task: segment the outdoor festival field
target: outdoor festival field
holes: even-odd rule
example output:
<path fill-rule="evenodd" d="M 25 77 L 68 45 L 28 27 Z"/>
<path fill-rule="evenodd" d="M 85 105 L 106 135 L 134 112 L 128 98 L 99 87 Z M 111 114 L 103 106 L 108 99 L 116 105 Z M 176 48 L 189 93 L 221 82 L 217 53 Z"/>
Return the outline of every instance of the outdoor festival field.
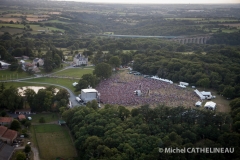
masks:
<path fill-rule="evenodd" d="M 127 73 L 127 71 L 123 71 L 114 75 L 110 78 L 101 82 L 96 88 L 101 94 L 101 101 L 105 104 L 114 104 L 126 106 L 130 106 L 137 107 L 145 104 L 149 104 L 153 107 L 157 105 L 165 105 L 170 107 L 174 107 L 183 106 L 187 108 L 196 108 L 195 103 L 200 100 L 200 99 L 191 87 L 183 88 L 176 86 L 179 84 L 172 84 L 165 82 L 154 80 L 150 78 L 144 78 L 143 76 L 139 76 Z M 229 112 L 229 102 L 221 96 L 215 94 L 217 93 L 211 90 L 212 94 L 216 96 L 216 99 L 211 100 L 217 103 L 216 112 Z M 134 94 L 134 90 L 141 90 L 141 97 Z M 203 100 L 203 106 L 209 100 Z M 203 91 L 202 87 L 197 89 L 200 91 Z M 199 109 L 204 109 L 204 107 L 200 107 Z"/>
<path fill-rule="evenodd" d="M 39 155 L 41 160 L 53 160 L 57 158 L 58 157 L 60 157 L 64 159 L 73 160 L 77 155 L 74 145 L 71 139 L 70 134 L 65 126 L 60 126 L 56 124 L 43 124 L 41 125 L 33 125 L 32 127 L 34 132 L 38 147 L 39 151 Z"/>

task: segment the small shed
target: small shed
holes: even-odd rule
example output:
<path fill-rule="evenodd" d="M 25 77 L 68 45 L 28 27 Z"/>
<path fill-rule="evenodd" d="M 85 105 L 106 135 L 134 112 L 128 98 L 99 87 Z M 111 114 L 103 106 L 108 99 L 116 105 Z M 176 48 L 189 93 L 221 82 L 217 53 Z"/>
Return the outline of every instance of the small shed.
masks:
<path fill-rule="evenodd" d="M 204 106 L 204 108 L 208 109 L 215 110 L 216 107 L 216 103 L 215 103 L 211 101 L 207 102 Z"/>

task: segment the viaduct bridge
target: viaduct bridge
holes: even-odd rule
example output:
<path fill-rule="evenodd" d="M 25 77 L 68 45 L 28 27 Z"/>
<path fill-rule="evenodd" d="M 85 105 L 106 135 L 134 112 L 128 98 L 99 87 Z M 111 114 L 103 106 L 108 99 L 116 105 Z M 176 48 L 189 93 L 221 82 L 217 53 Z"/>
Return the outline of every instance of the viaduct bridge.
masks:
<path fill-rule="evenodd" d="M 105 36 L 113 38 L 154 38 L 165 39 L 181 43 L 182 44 L 192 43 L 199 44 L 206 44 L 206 43 L 211 37 L 211 35 L 201 35 L 185 36 L 153 36 L 137 35 L 122 35 L 108 34 L 104 34 L 101 36 Z"/>
<path fill-rule="evenodd" d="M 189 37 L 177 37 L 173 39 L 170 40 L 177 42 L 178 42 L 182 44 L 192 43 L 199 44 L 206 44 L 206 42 L 212 37 L 208 35 L 209 36 L 203 36 Z"/>

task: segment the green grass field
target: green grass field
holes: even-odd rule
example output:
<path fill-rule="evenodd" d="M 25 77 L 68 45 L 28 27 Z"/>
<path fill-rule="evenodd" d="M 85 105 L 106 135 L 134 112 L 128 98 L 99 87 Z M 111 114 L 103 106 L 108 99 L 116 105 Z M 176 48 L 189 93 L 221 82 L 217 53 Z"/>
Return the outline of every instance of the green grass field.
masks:
<path fill-rule="evenodd" d="M 60 78 L 51 78 L 43 77 L 41 78 L 31 79 L 23 81 L 24 82 L 39 82 L 46 83 L 50 83 L 54 85 L 55 84 L 64 86 L 68 88 L 69 88 L 73 93 L 75 89 L 72 85 L 72 83 L 80 81 L 76 79 Z M 42 84 L 38 84 L 38 86 L 40 85 Z"/>
<path fill-rule="evenodd" d="M 28 74 L 29 73 L 23 72 L 12 71 L 6 70 L 0 70 L 0 81 L 9 80 L 18 79 L 30 77 L 32 76 Z"/>
<path fill-rule="evenodd" d="M 8 27 L 17 28 L 23 29 L 24 27 L 24 25 L 22 24 L 9 24 L 5 23 L 7 24 L 4 23 L 2 24 L 0 24 L 0 26 Z"/>
<path fill-rule="evenodd" d="M 34 135 L 34 139 L 36 140 L 39 151 L 39 155 L 41 160 L 53 160 L 57 158 L 58 157 L 60 157 L 64 159 L 69 159 L 69 160 L 73 159 L 78 156 L 77 155 L 75 148 L 67 128 L 63 126 L 55 125 L 57 124 L 46 124 L 42 125 L 33 125 L 32 127 L 32 131 Z"/>
<path fill-rule="evenodd" d="M 44 118 L 46 123 L 53 122 L 53 121 L 57 121 L 59 118 L 58 119 L 58 114 L 56 113 L 38 113 L 40 114 L 36 114 L 32 115 L 32 123 L 39 123 L 39 120 L 42 116 Z"/>
<path fill-rule="evenodd" d="M 72 68 L 61 71 L 54 74 L 52 75 L 57 76 L 62 76 L 67 77 L 65 76 L 69 77 L 80 78 L 83 76 L 81 75 L 87 74 L 91 74 L 93 73 L 93 69 L 91 68 L 87 68 L 83 69 L 80 67 L 76 67 L 78 68 Z"/>

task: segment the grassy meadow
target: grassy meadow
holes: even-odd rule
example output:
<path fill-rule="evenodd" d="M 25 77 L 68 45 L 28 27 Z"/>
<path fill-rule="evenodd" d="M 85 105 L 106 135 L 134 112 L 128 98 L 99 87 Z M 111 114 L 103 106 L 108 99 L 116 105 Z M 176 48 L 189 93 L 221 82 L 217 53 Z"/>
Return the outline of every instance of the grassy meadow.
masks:
<path fill-rule="evenodd" d="M 37 82 L 44 83 L 49 83 L 53 85 L 55 84 L 64 86 L 71 90 L 73 93 L 75 89 L 72 85 L 72 83 L 77 82 L 79 81 L 75 79 L 65 78 L 55 78 L 41 77 L 43 78 L 39 78 L 26 80 L 23 82 L 36 82 L 37 85 Z M 41 85 L 43 84 L 38 84 L 38 86 Z"/>
<path fill-rule="evenodd" d="M 69 77 L 80 78 L 85 74 L 91 74 L 93 73 L 93 69 L 91 68 L 86 68 L 82 69 L 81 67 L 76 67 L 78 68 L 71 68 L 58 72 L 52 75 L 54 76 L 58 76 L 62 77 L 61 76 L 65 77 Z"/>
<path fill-rule="evenodd" d="M 39 119 L 42 117 L 44 117 L 46 123 L 54 122 L 58 120 L 59 118 L 58 119 L 58 114 L 56 113 L 41 113 L 37 114 L 31 115 L 32 119 L 31 122 L 34 123 L 39 123 Z"/>
<path fill-rule="evenodd" d="M 34 76 L 30 75 L 27 73 L 23 71 L 21 72 L 14 71 L 4 70 L 0 70 L 0 81 L 11 80 L 25 78 L 32 77 Z"/>

